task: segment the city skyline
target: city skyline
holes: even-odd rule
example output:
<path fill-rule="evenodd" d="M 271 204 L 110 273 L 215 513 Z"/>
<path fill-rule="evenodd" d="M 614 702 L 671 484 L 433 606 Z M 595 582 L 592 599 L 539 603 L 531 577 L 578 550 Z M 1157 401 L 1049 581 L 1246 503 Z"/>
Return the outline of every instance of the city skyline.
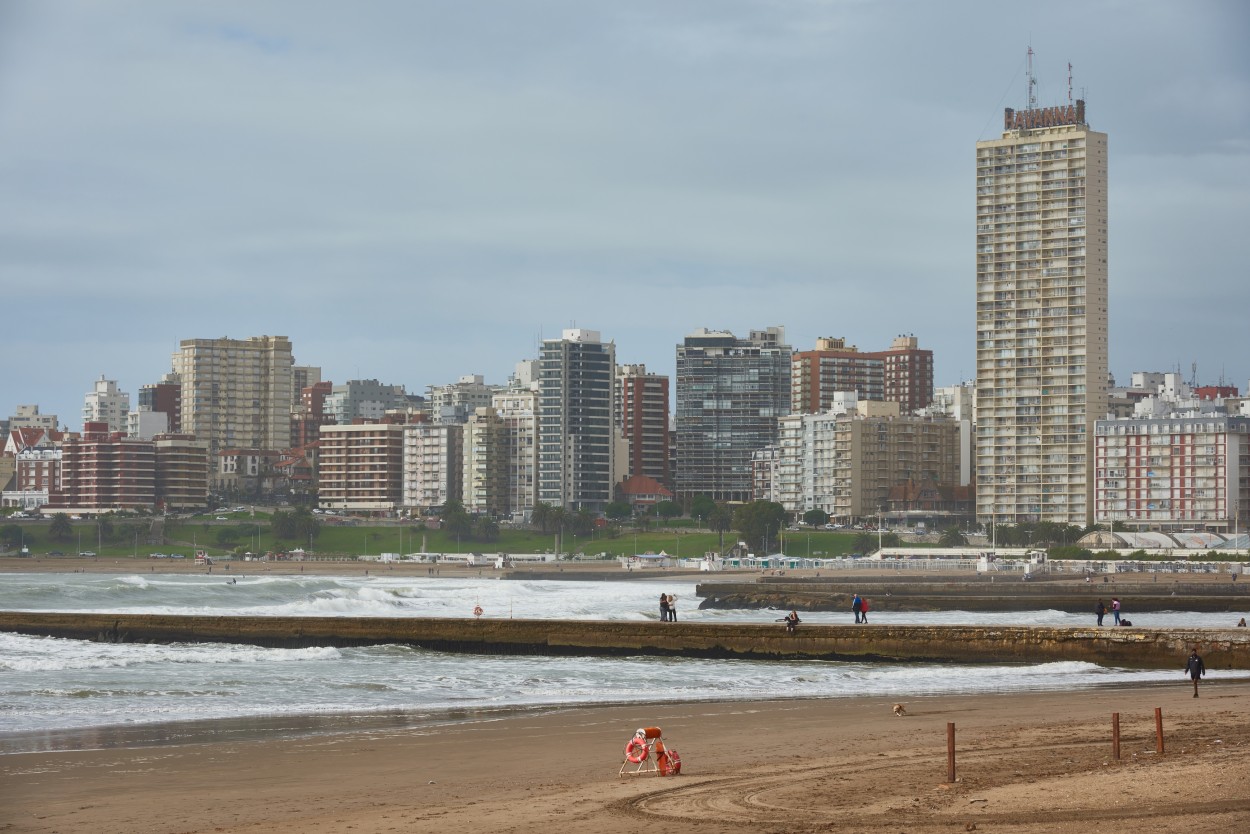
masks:
<path fill-rule="evenodd" d="M 875 4 L 643 3 L 607 7 L 541 2 L 480 8 L 382 3 L 348 21 L 331 5 L 91 3 L 6 4 L 0 11 L 0 217 L 5 221 L 0 276 L 10 299 L 0 413 L 34 402 L 75 431 L 86 393 L 102 374 L 132 396 L 169 370 L 167 358 L 183 339 L 288 335 L 298 364 L 319 366 L 333 383 L 372 378 L 418 393 L 476 372 L 495 384 L 567 327 L 592 328 L 617 345 L 617 360 L 672 377 L 677 344 L 701 326 L 737 332 L 782 325 L 796 351 L 827 335 L 871 351 L 908 332 L 934 353 L 937 387 L 972 379 L 975 369 L 973 210 L 974 141 L 995 137 L 1003 107 L 1025 107 L 1024 51 L 1032 43 L 1039 106 L 1066 103 L 1070 60 L 1077 96 L 1089 101 L 1092 129 L 1110 134 L 1110 368 L 1122 385 L 1132 370 L 1172 370 L 1245 388 L 1250 361 L 1236 340 L 1250 305 L 1243 226 L 1250 213 L 1250 131 L 1245 111 L 1250 67 L 1235 38 L 1250 27 L 1250 12 L 1240 3 Z"/>

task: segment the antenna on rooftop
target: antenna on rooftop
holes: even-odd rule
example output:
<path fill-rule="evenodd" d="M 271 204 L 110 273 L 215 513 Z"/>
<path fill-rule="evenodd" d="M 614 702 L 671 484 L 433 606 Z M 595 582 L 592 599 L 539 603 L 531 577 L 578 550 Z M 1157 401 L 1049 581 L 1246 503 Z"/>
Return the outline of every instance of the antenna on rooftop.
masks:
<path fill-rule="evenodd" d="M 1036 109 L 1036 80 L 1033 71 L 1033 57 L 1034 53 L 1030 44 L 1027 51 L 1027 72 L 1028 94 L 1028 110 Z"/>
<path fill-rule="evenodd" d="M 1070 106 L 1073 102 L 1073 80 L 1072 71 L 1073 69 L 1071 61 L 1068 64 L 1068 102 Z"/>

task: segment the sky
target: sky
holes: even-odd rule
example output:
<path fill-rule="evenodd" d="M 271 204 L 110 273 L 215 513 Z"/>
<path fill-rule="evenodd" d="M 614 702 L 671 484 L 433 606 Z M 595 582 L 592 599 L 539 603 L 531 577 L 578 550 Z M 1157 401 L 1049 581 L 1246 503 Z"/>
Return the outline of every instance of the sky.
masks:
<path fill-rule="evenodd" d="M 829 335 L 873 351 L 908 333 L 934 352 L 937 386 L 975 376 L 975 142 L 1000 136 L 1003 107 L 1024 108 L 1029 47 L 1040 106 L 1067 103 L 1071 62 L 1074 97 L 1085 97 L 1089 126 L 1110 136 L 1110 369 L 1122 385 L 1133 370 L 1172 370 L 1245 389 L 1250 376 L 1250 49 L 1250 5 L 1239 0 L 1026 2 L 818 0 L 521 0 L 490 2 L 207 2 L 8 0 L 0 3 L 0 285 L 3 308 L 0 414 L 32 402 L 79 430 L 83 397 L 102 374 L 132 394 L 161 377 L 181 339 L 288 335 L 298 364 L 319 366 L 330 381 L 373 378 L 417 392 L 476 373 L 497 384 L 565 327 L 591 328 L 616 344 L 617 360 L 672 375 L 676 344 L 699 327 L 746 332 L 779 324 L 796 350 Z"/>

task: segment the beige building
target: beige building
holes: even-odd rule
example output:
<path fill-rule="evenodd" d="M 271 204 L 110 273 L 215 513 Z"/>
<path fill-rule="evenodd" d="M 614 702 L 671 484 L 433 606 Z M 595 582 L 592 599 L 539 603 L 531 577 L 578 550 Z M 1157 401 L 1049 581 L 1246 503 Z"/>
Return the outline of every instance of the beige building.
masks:
<path fill-rule="evenodd" d="M 977 518 L 983 522 L 1047 521 L 1084 525 L 1093 522 L 1093 454 L 1095 421 L 1105 416 L 1108 395 L 1107 136 L 1088 128 L 1083 100 L 1066 106 L 1037 108 L 1032 101 L 1025 111 L 1006 110 L 1002 138 L 976 143 L 976 279 L 977 353 L 976 450 Z"/>
<path fill-rule="evenodd" d="M 509 513 L 509 445 L 507 441 L 507 426 L 498 411 L 492 407 L 478 407 L 469 417 L 463 428 L 463 471 L 462 476 L 463 506 L 469 512 L 495 516 Z"/>
<path fill-rule="evenodd" d="M 181 430 L 209 443 L 211 459 L 226 447 L 283 450 L 290 446 L 290 413 L 292 405 L 292 352 L 290 340 L 283 336 L 261 336 L 244 339 L 191 339 L 182 341 L 178 352 L 172 356 L 173 370 L 181 380 Z"/>
<path fill-rule="evenodd" d="M 960 425 L 958 421 L 941 418 L 860 416 L 848 415 L 836 421 L 833 437 L 833 492 L 832 509 L 827 511 L 832 517 L 852 519 L 876 516 L 887 508 L 891 489 L 911 481 L 926 481 L 942 485 L 958 485 L 960 477 Z"/>
<path fill-rule="evenodd" d="M 409 426 L 393 423 L 372 422 L 349 425 L 325 425 L 320 427 L 318 504 L 321 508 L 332 511 L 369 513 L 394 511 L 400 506 L 404 493 L 403 470 L 406 448 L 405 433 Z"/>
<path fill-rule="evenodd" d="M 494 395 L 493 407 L 504 424 L 506 441 L 508 446 L 507 469 L 508 513 L 516 520 L 529 520 L 537 500 L 537 424 L 536 413 L 537 393 L 533 390 L 517 387 Z"/>
<path fill-rule="evenodd" d="M 156 496 L 166 510 L 186 510 L 206 507 L 208 503 L 209 473 L 208 443 L 195 439 L 192 435 L 174 434 L 159 434 L 154 439 L 156 470 Z"/>

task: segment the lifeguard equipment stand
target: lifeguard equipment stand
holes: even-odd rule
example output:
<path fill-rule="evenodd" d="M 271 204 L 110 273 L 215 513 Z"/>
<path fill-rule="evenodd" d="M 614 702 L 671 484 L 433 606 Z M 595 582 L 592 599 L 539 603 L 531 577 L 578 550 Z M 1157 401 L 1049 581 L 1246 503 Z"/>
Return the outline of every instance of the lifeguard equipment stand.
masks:
<path fill-rule="evenodd" d="M 673 776 L 680 773 L 681 761 L 677 751 L 665 745 L 660 727 L 650 727 L 638 729 L 625 747 L 625 760 L 621 766 L 619 776 L 630 775 L 653 774 L 661 776 Z"/>

